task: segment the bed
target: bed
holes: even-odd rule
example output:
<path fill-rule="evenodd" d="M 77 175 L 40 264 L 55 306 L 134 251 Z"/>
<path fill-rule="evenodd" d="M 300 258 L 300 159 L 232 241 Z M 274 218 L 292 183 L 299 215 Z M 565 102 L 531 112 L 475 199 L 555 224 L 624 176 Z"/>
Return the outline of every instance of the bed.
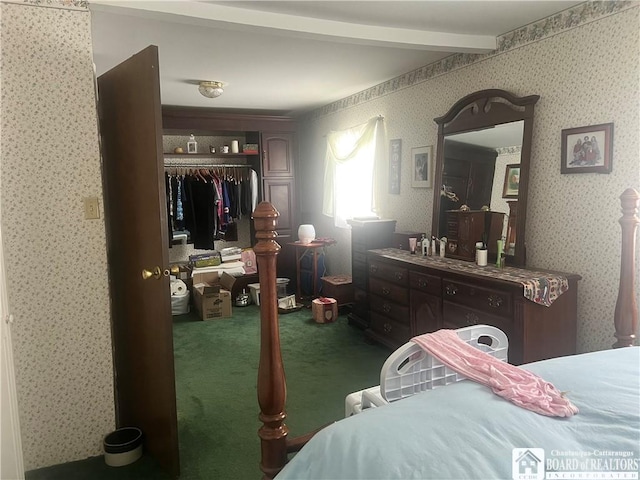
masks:
<path fill-rule="evenodd" d="M 573 478 L 638 478 L 640 454 L 640 347 L 636 347 L 638 312 L 635 287 L 635 242 L 640 194 L 628 188 L 621 197 L 623 215 L 620 219 L 622 231 L 620 281 L 614 317 L 615 343 L 612 350 L 551 359 L 521 366 L 557 386 L 579 409 L 579 414 L 567 418 L 547 417 L 521 408 L 495 395 L 487 387 L 468 380 L 416 394 L 377 408 L 371 408 L 298 438 L 290 439 L 285 421 L 286 388 L 279 341 L 275 269 L 278 250 L 275 229 L 278 214 L 269 203 L 262 203 L 254 213 L 258 243 L 256 247 L 261 287 L 261 349 L 258 379 L 258 398 L 261 410 L 261 468 L 265 478 L 292 479 L 410 479 L 512 478 L 516 479 Z M 288 463 L 289 455 L 296 452 L 295 456 Z"/>

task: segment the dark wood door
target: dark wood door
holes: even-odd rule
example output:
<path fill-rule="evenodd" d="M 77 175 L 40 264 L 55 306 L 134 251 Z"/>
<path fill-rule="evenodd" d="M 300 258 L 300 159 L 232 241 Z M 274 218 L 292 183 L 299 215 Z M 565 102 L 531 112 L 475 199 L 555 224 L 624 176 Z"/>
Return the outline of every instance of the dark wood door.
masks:
<path fill-rule="evenodd" d="M 112 328 L 114 352 L 117 426 L 138 426 L 143 431 L 146 451 L 156 458 L 160 465 L 176 478 L 179 473 L 179 464 L 171 308 L 169 278 L 164 271 L 168 266 L 168 234 L 162 156 L 162 126 L 157 46 L 150 46 L 98 78 L 98 88 L 104 180 L 105 207 L 112 316 Z M 157 267 L 160 273 L 143 280 L 142 270 L 154 271 Z"/>
<path fill-rule="evenodd" d="M 294 177 L 294 135 L 291 133 L 262 133 L 263 165 L 263 177 Z"/>
<path fill-rule="evenodd" d="M 295 204 L 293 179 L 281 178 L 272 179 L 266 177 L 263 181 L 264 200 L 271 203 L 278 211 L 280 215 L 278 219 L 277 231 L 282 243 L 296 240 L 293 238 L 294 230 Z"/>

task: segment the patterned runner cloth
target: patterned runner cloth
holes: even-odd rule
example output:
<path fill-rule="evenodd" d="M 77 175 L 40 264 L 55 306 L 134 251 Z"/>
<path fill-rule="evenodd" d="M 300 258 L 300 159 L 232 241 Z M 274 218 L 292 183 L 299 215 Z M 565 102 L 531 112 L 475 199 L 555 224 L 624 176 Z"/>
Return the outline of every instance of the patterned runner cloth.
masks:
<path fill-rule="evenodd" d="M 512 267 L 499 268 L 492 265 L 481 267 L 472 262 L 432 256 L 411 255 L 408 251 L 392 248 L 373 250 L 377 254 L 406 261 L 413 264 L 446 270 L 457 271 L 504 280 L 523 285 L 523 296 L 532 302 L 549 307 L 562 293 L 568 290 L 568 278 L 562 275 Z"/>

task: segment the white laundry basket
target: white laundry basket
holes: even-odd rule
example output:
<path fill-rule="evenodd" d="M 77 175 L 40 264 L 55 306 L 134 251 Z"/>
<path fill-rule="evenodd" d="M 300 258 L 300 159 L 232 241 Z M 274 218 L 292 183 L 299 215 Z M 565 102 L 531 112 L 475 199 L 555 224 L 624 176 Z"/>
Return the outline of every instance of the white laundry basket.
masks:
<path fill-rule="evenodd" d="M 381 384 L 367 389 L 348 394 L 345 399 L 345 417 L 362 412 L 366 408 L 381 406 L 426 390 L 430 390 L 463 380 L 465 377 L 448 368 L 413 342 L 408 342 L 392 353 L 385 362 L 381 370 Z M 505 362 L 508 358 L 508 340 L 503 331 L 495 327 L 486 325 L 474 325 L 455 330 L 460 339 L 480 350 Z M 492 341 L 488 345 L 479 340 L 487 338 Z"/>

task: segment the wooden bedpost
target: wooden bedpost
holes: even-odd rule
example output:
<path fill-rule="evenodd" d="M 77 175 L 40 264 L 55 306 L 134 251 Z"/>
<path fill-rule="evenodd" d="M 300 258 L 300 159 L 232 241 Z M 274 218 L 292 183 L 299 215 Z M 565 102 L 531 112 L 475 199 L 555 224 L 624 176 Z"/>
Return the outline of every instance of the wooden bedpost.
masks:
<path fill-rule="evenodd" d="M 257 243 L 254 249 L 258 265 L 260 288 L 260 354 L 258 376 L 258 400 L 261 411 L 259 417 L 263 424 L 258 433 L 261 440 L 261 469 L 265 479 L 272 479 L 283 467 L 287 460 L 287 440 L 288 428 L 284 423 L 285 417 L 286 385 L 281 353 L 279 331 L 276 282 L 276 260 L 281 247 L 275 240 L 277 236 L 276 228 L 278 212 L 269 202 L 260 202 L 253 214 Z"/>
<path fill-rule="evenodd" d="M 632 188 L 627 188 L 620 197 L 623 214 L 619 221 L 622 229 L 621 263 L 619 288 L 614 317 L 616 343 L 613 348 L 625 347 L 634 345 L 637 338 L 638 318 L 638 309 L 635 296 L 635 270 L 636 266 L 635 259 L 636 229 L 640 221 L 637 215 L 640 199 L 640 194 Z"/>

